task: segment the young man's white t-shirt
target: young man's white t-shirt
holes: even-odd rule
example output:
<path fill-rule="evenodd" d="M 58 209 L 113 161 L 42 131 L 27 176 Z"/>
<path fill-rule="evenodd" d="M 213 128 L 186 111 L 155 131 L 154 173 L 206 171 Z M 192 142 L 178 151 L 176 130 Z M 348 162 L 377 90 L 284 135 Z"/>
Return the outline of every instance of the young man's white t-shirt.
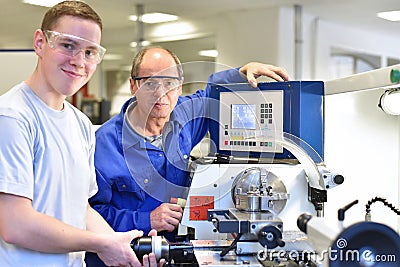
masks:
<path fill-rule="evenodd" d="M 97 192 L 97 188 L 93 160 L 95 144 L 94 130 L 90 121 L 85 115 L 65 100 L 63 111 L 57 111 L 50 108 L 39 98 L 34 93 L 23 81 L 0 97 L 0 192 L 25 197 L 32 200 L 33 208 L 37 211 L 55 218 L 65 223 L 81 229 L 86 229 L 86 214 L 88 199 Z M 0 237 L 0 266 L 41 266 L 84 266 L 84 252 L 79 252 L 63 254 L 50 254 L 37 252 L 5 243 Z"/>

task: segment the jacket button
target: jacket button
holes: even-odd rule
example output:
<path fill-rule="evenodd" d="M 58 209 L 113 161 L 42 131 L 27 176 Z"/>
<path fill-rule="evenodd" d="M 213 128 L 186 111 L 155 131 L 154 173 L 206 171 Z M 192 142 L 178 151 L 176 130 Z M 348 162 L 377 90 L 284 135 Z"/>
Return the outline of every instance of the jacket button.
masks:
<path fill-rule="evenodd" d="M 144 179 L 144 184 L 146 184 L 150 181 L 148 179 Z"/>
<path fill-rule="evenodd" d="M 187 155 L 183 155 L 183 158 L 186 159 L 189 157 Z"/>
<path fill-rule="evenodd" d="M 124 183 L 124 185 L 122 185 L 122 188 L 126 188 L 127 187 Z"/>

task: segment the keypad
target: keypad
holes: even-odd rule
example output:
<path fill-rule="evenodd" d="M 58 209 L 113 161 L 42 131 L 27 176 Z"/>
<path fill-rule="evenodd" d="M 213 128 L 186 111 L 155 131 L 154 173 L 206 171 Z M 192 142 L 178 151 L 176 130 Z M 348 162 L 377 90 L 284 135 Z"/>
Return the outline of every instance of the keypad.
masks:
<path fill-rule="evenodd" d="M 263 124 L 267 123 L 268 124 L 272 124 L 273 120 L 272 122 L 273 104 L 274 103 L 262 103 L 264 104 L 260 104 L 260 123 Z"/>

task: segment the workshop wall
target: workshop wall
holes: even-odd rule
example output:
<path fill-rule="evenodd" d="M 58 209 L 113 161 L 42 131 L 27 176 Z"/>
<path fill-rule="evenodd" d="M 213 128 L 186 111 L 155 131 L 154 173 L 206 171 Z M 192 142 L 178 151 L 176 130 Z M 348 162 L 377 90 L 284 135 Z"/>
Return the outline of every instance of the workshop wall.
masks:
<path fill-rule="evenodd" d="M 20 50 L 0 50 L 0 67 L 1 71 L 0 88 L 0 95 L 4 93 L 8 90 L 15 85 L 28 78 L 33 71 L 36 65 L 37 57 L 34 51 Z"/>

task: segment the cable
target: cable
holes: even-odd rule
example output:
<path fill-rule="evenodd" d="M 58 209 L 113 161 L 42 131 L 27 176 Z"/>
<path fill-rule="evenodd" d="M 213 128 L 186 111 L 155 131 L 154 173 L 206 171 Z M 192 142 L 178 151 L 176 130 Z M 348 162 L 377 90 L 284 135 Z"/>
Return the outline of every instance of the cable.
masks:
<path fill-rule="evenodd" d="M 380 197 L 376 197 L 367 202 L 366 207 L 366 213 L 365 217 L 366 221 L 371 221 L 371 210 L 370 206 L 374 203 L 379 201 L 383 203 L 384 205 L 388 207 L 394 212 L 398 215 L 400 216 L 400 210 L 395 207 L 395 206 L 390 203 L 385 199 Z"/>
<path fill-rule="evenodd" d="M 229 247 L 226 248 L 221 251 L 220 256 L 220 257 L 224 257 L 228 252 L 234 248 L 241 237 L 242 235 L 242 233 L 239 233 Z"/>

